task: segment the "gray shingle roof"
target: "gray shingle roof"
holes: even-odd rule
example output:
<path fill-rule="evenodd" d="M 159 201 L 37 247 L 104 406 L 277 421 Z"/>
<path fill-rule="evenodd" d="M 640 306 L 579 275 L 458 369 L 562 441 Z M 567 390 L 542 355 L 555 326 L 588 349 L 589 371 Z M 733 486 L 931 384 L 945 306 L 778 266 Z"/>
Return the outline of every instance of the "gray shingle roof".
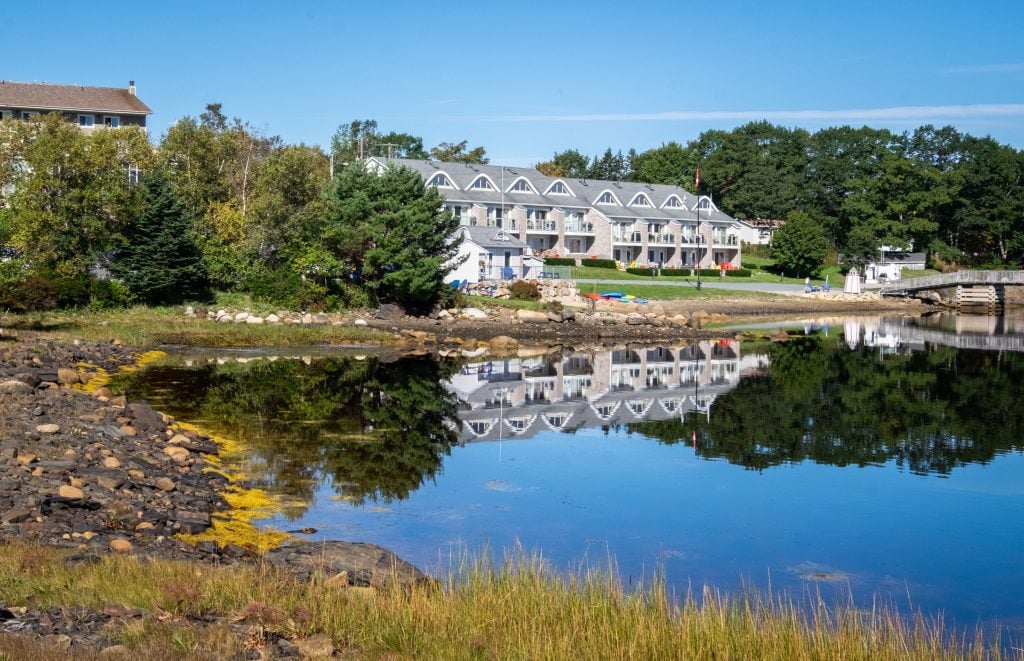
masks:
<path fill-rule="evenodd" d="M 146 115 L 152 114 L 150 108 L 126 88 L 111 88 L 39 83 L 24 83 L 9 81 L 0 81 L 0 107 L 46 110 L 74 110 Z"/>
<path fill-rule="evenodd" d="M 462 229 L 466 231 L 468 238 L 482 247 L 489 248 L 512 248 L 525 249 L 528 245 L 512 234 L 497 227 L 483 226 L 463 226 Z"/>
<path fill-rule="evenodd" d="M 598 180 L 547 177 L 534 168 L 492 165 L 471 164 L 409 159 L 375 159 L 378 163 L 404 166 L 419 172 L 427 182 L 440 172 L 446 174 L 458 189 L 439 188 L 449 202 L 493 203 L 501 199 L 501 187 L 508 189 L 519 177 L 525 177 L 538 192 L 536 194 L 506 190 L 503 201 L 507 205 L 514 205 L 575 208 L 593 207 L 607 218 L 638 219 L 695 220 L 697 216 L 692 209 L 697 197 L 679 186 Z M 652 203 L 652 207 L 637 207 L 596 204 L 602 193 L 607 190 L 612 191 L 621 203 L 627 206 L 638 193 L 644 193 Z M 700 210 L 700 220 L 733 221 L 730 216 L 718 210 Z M 486 175 L 494 184 L 495 190 L 477 190 L 470 188 L 473 182 L 482 175 Z M 555 181 L 561 181 L 574 195 L 544 194 Z M 686 208 L 663 207 L 664 203 L 673 195 L 681 199 Z"/>

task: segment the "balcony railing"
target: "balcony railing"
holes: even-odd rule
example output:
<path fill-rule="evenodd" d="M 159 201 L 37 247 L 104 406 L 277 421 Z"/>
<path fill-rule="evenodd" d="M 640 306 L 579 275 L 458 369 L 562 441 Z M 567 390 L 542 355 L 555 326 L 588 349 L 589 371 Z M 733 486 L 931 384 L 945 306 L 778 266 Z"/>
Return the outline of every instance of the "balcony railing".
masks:
<path fill-rule="evenodd" d="M 659 234 L 648 234 L 648 244 L 674 245 L 675 241 L 675 235 L 668 233 L 663 233 Z"/>
<path fill-rule="evenodd" d="M 489 227 L 496 227 L 507 230 L 517 230 L 517 224 L 515 219 L 507 218 L 500 219 L 488 218 L 485 224 Z"/>
<path fill-rule="evenodd" d="M 739 246 L 739 240 L 738 236 L 732 235 L 714 235 L 714 245 Z"/>
<path fill-rule="evenodd" d="M 533 231 L 557 233 L 558 230 L 556 221 L 552 220 L 528 219 L 527 221 L 527 231 Z"/>
<path fill-rule="evenodd" d="M 642 234 L 639 232 L 624 232 L 622 233 L 612 232 L 612 241 L 619 243 L 635 243 L 639 244 L 642 243 Z"/>
<path fill-rule="evenodd" d="M 593 233 L 593 223 L 584 221 L 577 221 L 573 222 L 566 222 L 565 227 L 565 233 Z"/>
<path fill-rule="evenodd" d="M 682 244 L 689 245 L 706 244 L 707 242 L 706 238 L 702 236 L 688 235 L 683 235 L 681 239 Z"/>

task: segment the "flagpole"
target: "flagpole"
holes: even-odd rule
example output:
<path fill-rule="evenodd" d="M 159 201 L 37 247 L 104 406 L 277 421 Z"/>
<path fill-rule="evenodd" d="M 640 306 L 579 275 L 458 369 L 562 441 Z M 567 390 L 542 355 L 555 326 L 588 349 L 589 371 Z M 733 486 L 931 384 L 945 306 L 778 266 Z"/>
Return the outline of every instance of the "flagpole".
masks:
<path fill-rule="evenodd" d="M 696 239 L 697 243 L 696 256 L 696 262 L 695 266 L 697 275 L 696 286 L 697 291 L 701 291 L 701 281 L 700 277 L 701 263 L 701 246 L 700 223 L 699 213 L 700 209 L 699 198 L 699 163 L 696 167 L 695 179 L 696 211 Z"/>

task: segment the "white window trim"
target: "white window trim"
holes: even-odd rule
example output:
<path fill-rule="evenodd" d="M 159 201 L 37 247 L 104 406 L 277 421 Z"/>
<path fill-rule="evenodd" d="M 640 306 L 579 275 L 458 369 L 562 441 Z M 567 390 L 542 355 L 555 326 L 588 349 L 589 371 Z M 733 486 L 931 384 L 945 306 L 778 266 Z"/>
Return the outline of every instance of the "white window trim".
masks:
<path fill-rule="evenodd" d="M 617 206 L 622 206 L 620 201 L 613 191 L 605 189 L 598 195 L 596 204 L 600 205 Z M 613 202 L 602 202 L 600 201 L 606 194 L 611 196 Z"/>
<path fill-rule="evenodd" d="M 552 182 L 547 188 L 544 193 L 544 195 L 558 195 L 576 197 L 570 186 L 562 180 L 559 179 Z M 561 184 L 567 192 L 552 192 L 552 190 L 557 184 Z"/>
<path fill-rule="evenodd" d="M 536 188 L 533 185 L 526 177 L 520 176 L 506 189 L 506 193 L 524 193 L 537 194 Z M 515 186 L 521 182 L 525 182 L 528 190 L 514 190 Z"/>
<path fill-rule="evenodd" d="M 682 199 L 676 194 L 673 194 L 668 196 L 662 206 L 662 208 L 672 208 L 685 209 L 686 207 Z M 669 202 L 674 199 L 678 204 L 674 206 L 669 204 Z"/>
<path fill-rule="evenodd" d="M 122 124 L 120 115 L 103 115 L 103 126 L 111 128 L 119 128 Z"/>
<path fill-rule="evenodd" d="M 487 190 L 498 191 L 500 189 L 489 176 L 485 174 L 481 174 L 471 182 L 467 190 L 476 191 Z M 484 188 L 476 187 L 475 184 L 482 179 L 486 180 L 491 188 Z"/>
<path fill-rule="evenodd" d="M 427 183 L 428 186 L 432 186 L 436 188 L 455 189 L 452 178 L 446 172 L 435 172 L 430 177 Z M 443 177 L 447 183 L 443 185 L 435 184 L 432 182 L 439 177 Z"/>
<path fill-rule="evenodd" d="M 714 204 L 709 197 L 705 196 L 700 196 L 694 204 L 693 208 L 690 210 L 696 211 L 698 208 L 702 211 L 710 210 L 718 212 L 718 208 Z M 704 203 L 708 206 L 700 206 Z"/>
<path fill-rule="evenodd" d="M 633 198 L 630 202 L 628 206 L 633 207 L 641 207 L 648 208 L 653 207 L 650 199 L 644 192 L 638 192 Z M 647 203 L 643 204 L 637 203 L 637 200 L 641 198 Z"/>

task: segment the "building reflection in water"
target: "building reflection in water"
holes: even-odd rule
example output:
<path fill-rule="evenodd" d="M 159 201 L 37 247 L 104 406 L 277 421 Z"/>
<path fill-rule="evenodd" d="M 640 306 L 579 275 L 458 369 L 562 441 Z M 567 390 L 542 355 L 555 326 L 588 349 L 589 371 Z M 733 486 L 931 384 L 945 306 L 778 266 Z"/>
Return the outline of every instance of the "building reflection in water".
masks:
<path fill-rule="evenodd" d="M 459 415 L 463 423 L 460 443 L 516 438 L 524 439 L 544 430 L 569 431 L 582 428 L 670 419 L 696 411 L 710 416 L 710 407 L 717 396 L 735 387 L 743 374 L 761 372 L 769 363 L 764 354 L 741 355 L 739 341 L 719 339 L 672 347 L 632 348 L 628 347 L 480 361 L 468 364 L 449 380 L 449 386 L 464 403 Z"/>

